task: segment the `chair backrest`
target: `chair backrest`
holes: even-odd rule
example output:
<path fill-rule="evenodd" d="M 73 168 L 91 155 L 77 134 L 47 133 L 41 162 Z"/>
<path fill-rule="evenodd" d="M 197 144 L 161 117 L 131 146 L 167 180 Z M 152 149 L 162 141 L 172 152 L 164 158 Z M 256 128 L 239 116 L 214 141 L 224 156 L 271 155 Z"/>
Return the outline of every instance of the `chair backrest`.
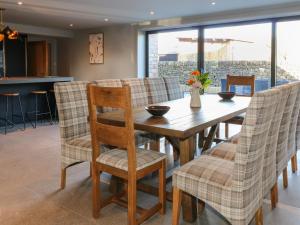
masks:
<path fill-rule="evenodd" d="M 280 92 L 279 100 L 277 104 L 275 112 L 272 120 L 267 139 L 267 142 L 264 155 L 264 163 L 262 180 L 263 192 L 263 196 L 265 196 L 269 193 L 271 189 L 275 184 L 277 180 L 276 171 L 276 153 L 278 137 L 281 122 L 283 114 L 289 93 L 289 88 L 285 86 L 283 87 L 277 88 Z"/>
<path fill-rule="evenodd" d="M 97 86 L 108 87 L 122 87 L 122 83 L 120 79 L 106 79 L 102 80 L 95 80 L 94 82 Z M 101 113 L 102 112 L 104 113 L 106 112 L 110 112 L 114 110 L 113 108 L 107 107 L 103 107 L 99 109 Z"/>
<path fill-rule="evenodd" d="M 166 86 L 163 78 L 159 77 L 155 77 L 157 78 L 146 78 L 144 79 L 146 88 L 148 94 L 148 98 L 149 104 L 153 104 L 157 103 L 164 102 L 168 101 L 168 96 Z"/>
<path fill-rule="evenodd" d="M 122 79 L 121 81 L 123 85 L 129 85 L 131 89 L 131 93 L 132 105 L 134 108 L 148 105 L 148 98 L 146 89 L 143 79 L 135 78 L 130 78 L 126 79 Z"/>
<path fill-rule="evenodd" d="M 287 153 L 288 142 L 289 130 L 292 113 L 296 98 L 298 93 L 297 92 L 297 86 L 292 83 L 291 84 L 287 84 L 274 88 L 280 88 L 287 87 L 289 91 L 288 99 L 287 99 L 284 110 L 279 130 L 278 138 L 277 142 L 276 159 L 276 169 L 277 177 L 281 174 L 283 170 L 287 165 L 289 159 L 288 158 L 288 151 Z"/>
<path fill-rule="evenodd" d="M 229 91 L 231 86 L 250 86 L 251 90 L 250 96 L 254 96 L 253 95 L 255 91 L 255 76 L 241 76 L 231 75 L 227 75 L 226 91 Z"/>
<path fill-rule="evenodd" d="M 73 82 L 67 82 L 55 83 L 54 86 L 57 107 L 59 118 L 60 133 L 62 141 L 82 136 L 88 135 L 90 131 L 88 120 L 88 104 L 87 100 L 86 87 L 89 82 L 81 81 L 75 81 Z"/>
<path fill-rule="evenodd" d="M 241 202 L 239 204 L 239 208 L 253 208 L 254 210 L 261 206 L 262 196 L 262 181 L 263 159 L 269 130 L 272 120 L 272 115 L 274 114 L 279 97 L 280 90 L 269 90 L 256 93 L 252 98 L 249 106 L 247 109 L 245 118 L 242 127 L 239 141 L 237 147 L 235 158 L 232 181 L 234 190 L 240 195 Z M 250 204 L 256 204 L 255 207 L 249 207 Z M 246 212 L 253 216 L 255 212 Z"/>
<path fill-rule="evenodd" d="M 288 160 L 295 154 L 296 148 L 296 132 L 298 119 L 299 115 L 300 101 L 300 82 L 294 82 L 294 83 L 297 87 L 298 91 L 297 96 L 295 100 L 294 106 L 292 112 L 289 129 L 288 142 Z"/>
<path fill-rule="evenodd" d="M 93 154 L 93 163 L 99 157 L 101 144 L 113 146 L 118 147 L 116 148 L 127 150 L 128 154 L 128 171 L 132 172 L 136 170 L 136 153 L 134 135 L 134 130 L 132 110 L 131 100 L 131 96 L 130 87 L 126 85 L 123 87 L 100 87 L 93 84 L 88 84 L 88 100 L 90 120 Z M 106 107 L 117 108 L 120 110 L 124 111 L 124 126 L 112 125 L 104 121 L 99 120 L 97 117 L 97 107 Z"/>
<path fill-rule="evenodd" d="M 167 77 L 163 77 L 163 78 L 165 82 L 166 87 L 169 101 L 178 99 L 183 98 L 183 93 L 180 86 L 179 76 L 169 76 Z"/>

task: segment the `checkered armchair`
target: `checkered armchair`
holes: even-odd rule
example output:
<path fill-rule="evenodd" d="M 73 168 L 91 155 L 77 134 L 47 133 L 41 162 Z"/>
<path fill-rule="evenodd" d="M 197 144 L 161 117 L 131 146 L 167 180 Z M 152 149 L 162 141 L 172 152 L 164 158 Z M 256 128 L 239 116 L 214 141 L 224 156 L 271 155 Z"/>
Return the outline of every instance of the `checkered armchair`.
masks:
<path fill-rule="evenodd" d="M 276 172 L 278 178 L 283 171 L 284 173 L 284 179 L 287 183 L 286 170 L 289 160 L 287 151 L 288 145 L 289 129 L 293 110 L 297 95 L 297 86 L 292 84 L 287 84 L 276 88 L 287 88 L 289 91 L 288 98 L 286 102 L 280 126 L 279 131 L 277 143 L 276 162 Z"/>
<path fill-rule="evenodd" d="M 86 90 L 86 86 L 88 82 L 80 81 L 75 81 L 73 82 L 55 83 L 54 87 L 59 118 L 59 122 L 61 141 L 61 156 L 62 176 L 62 180 L 61 187 L 64 188 L 65 186 L 65 180 L 66 168 L 80 162 L 87 161 L 91 161 L 92 159 L 91 151 L 92 151 L 90 132 L 89 124 L 87 120 L 88 116 L 88 110 Z"/>
<path fill-rule="evenodd" d="M 145 78 L 144 80 L 146 88 L 148 95 L 149 104 L 154 104 L 168 101 L 168 96 L 166 86 L 163 78 L 158 77 L 156 78 Z"/>
<path fill-rule="evenodd" d="M 289 129 L 288 142 L 288 146 L 287 150 L 288 154 L 288 160 L 290 160 L 291 158 L 292 164 L 292 171 L 295 172 L 296 170 L 296 164 L 297 164 L 295 156 L 296 154 L 296 132 L 298 119 L 299 115 L 300 101 L 300 82 L 295 82 L 291 84 L 293 84 L 296 86 L 295 88 L 297 92 L 297 96 L 295 100 L 295 103 L 293 107 L 290 123 Z"/>
<path fill-rule="evenodd" d="M 132 104 L 134 108 L 148 105 L 148 98 L 146 89 L 143 79 L 133 78 L 129 78 L 127 79 L 122 79 L 121 81 L 123 85 L 129 85 L 131 89 Z"/>
<path fill-rule="evenodd" d="M 253 96 L 250 104 L 247 110 L 245 119 L 242 126 L 240 138 L 238 143 L 235 147 L 234 161 L 208 155 L 203 155 L 174 171 L 173 175 L 174 199 L 180 199 L 176 194 L 180 196 L 182 191 L 186 192 L 196 197 L 210 205 L 225 217 L 231 224 L 238 225 L 245 225 L 249 224 L 254 215 L 261 213 L 262 197 L 263 157 L 267 143 L 267 139 L 272 120 L 270 115 L 274 115 L 278 102 L 280 91 L 274 89 L 257 93 Z M 178 221 L 179 204 L 175 201 L 173 202 L 174 216 L 172 221 Z M 173 225 L 178 224 L 174 222 Z"/>
<path fill-rule="evenodd" d="M 183 98 L 183 91 L 182 93 L 179 80 L 179 76 L 170 76 L 162 78 L 164 79 L 167 91 L 169 101 L 178 99 Z"/>

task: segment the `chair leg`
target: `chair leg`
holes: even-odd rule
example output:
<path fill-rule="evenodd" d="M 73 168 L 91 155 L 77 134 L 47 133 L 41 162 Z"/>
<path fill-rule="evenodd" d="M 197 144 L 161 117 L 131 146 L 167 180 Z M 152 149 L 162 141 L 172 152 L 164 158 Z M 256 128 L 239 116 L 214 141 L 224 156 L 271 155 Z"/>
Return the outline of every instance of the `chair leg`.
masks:
<path fill-rule="evenodd" d="M 96 218 L 94 219 L 99 218 L 100 214 L 101 205 L 100 204 L 101 194 L 99 184 L 100 186 L 100 178 L 101 172 L 99 172 L 97 168 L 93 166 L 92 178 L 93 184 L 92 183 L 93 192 L 92 190 L 93 198 L 93 217 Z"/>
<path fill-rule="evenodd" d="M 276 208 L 277 198 L 277 181 L 271 189 L 271 209 L 272 209 Z"/>
<path fill-rule="evenodd" d="M 288 179 L 287 168 L 288 167 L 284 168 L 283 173 L 283 187 L 286 188 L 288 187 Z"/>
<path fill-rule="evenodd" d="M 160 149 L 160 140 L 154 140 L 150 142 L 150 150 L 158 151 L 159 153 Z"/>
<path fill-rule="evenodd" d="M 159 169 L 159 203 L 161 204 L 162 208 L 160 210 L 160 214 L 165 214 L 166 204 L 166 162 L 167 161 L 163 160 L 161 169 Z"/>
<path fill-rule="evenodd" d="M 291 165 L 292 171 L 294 174 L 297 170 L 297 167 L 296 154 L 294 154 L 291 159 Z"/>
<path fill-rule="evenodd" d="M 225 138 L 228 138 L 229 136 L 229 124 L 227 123 L 225 123 Z"/>
<path fill-rule="evenodd" d="M 219 125 L 216 132 L 216 138 L 220 138 L 220 123 Z"/>
<path fill-rule="evenodd" d="M 198 204 L 197 210 L 198 214 L 201 214 L 205 208 L 205 202 L 201 201 L 203 200 L 198 199 L 197 203 L 198 202 L 197 206 Z"/>
<path fill-rule="evenodd" d="M 25 117 L 24 116 L 23 109 L 21 101 L 21 97 L 19 96 L 18 95 L 18 99 L 20 110 L 23 123 L 23 125 L 24 131 L 26 128 Z"/>
<path fill-rule="evenodd" d="M 256 225 L 263 225 L 263 211 L 261 206 L 257 211 L 255 215 L 255 219 Z"/>
<path fill-rule="evenodd" d="M 173 187 L 173 208 L 172 212 L 173 210 L 172 221 L 172 225 L 177 225 L 179 224 L 179 220 L 181 207 L 182 191 L 176 187 Z"/>
<path fill-rule="evenodd" d="M 64 189 L 66 184 L 66 169 L 68 168 L 62 168 L 61 171 L 61 189 Z"/>
<path fill-rule="evenodd" d="M 137 189 L 136 178 L 134 177 L 129 177 L 128 182 L 128 225 L 135 225 L 137 224 L 136 217 L 136 202 L 137 198 L 136 195 Z"/>
<path fill-rule="evenodd" d="M 92 173 L 93 167 L 92 162 L 90 162 L 90 177 L 92 177 Z"/>

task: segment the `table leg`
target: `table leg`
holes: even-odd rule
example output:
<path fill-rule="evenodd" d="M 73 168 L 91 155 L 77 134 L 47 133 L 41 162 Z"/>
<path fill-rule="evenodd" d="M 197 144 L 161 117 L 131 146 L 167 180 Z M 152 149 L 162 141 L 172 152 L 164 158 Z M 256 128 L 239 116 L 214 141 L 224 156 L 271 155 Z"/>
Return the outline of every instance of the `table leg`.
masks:
<path fill-rule="evenodd" d="M 217 125 L 212 126 L 206 139 L 203 147 L 203 151 L 205 151 L 209 149 L 210 147 L 211 149 L 211 146 L 217 131 L 218 130 L 219 124 L 215 124 Z"/>
<path fill-rule="evenodd" d="M 196 198 L 186 193 L 182 193 L 182 207 L 183 219 L 188 222 L 193 222 L 196 220 L 197 216 L 197 205 Z M 196 146 L 196 138 L 197 137 L 193 136 L 189 138 L 184 140 L 180 140 L 179 147 L 180 145 L 180 164 L 183 165 L 188 162 L 194 159 L 194 155 Z"/>

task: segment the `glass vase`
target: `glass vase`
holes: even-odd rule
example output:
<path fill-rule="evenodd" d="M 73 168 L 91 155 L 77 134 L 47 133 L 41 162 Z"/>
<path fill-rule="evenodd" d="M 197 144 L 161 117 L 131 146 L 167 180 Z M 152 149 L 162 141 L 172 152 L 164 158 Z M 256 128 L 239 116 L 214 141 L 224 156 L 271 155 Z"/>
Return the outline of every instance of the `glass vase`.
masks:
<path fill-rule="evenodd" d="M 200 93 L 199 95 L 200 88 L 192 88 L 191 91 L 191 96 L 190 107 L 195 108 L 201 108 L 201 104 Z"/>

